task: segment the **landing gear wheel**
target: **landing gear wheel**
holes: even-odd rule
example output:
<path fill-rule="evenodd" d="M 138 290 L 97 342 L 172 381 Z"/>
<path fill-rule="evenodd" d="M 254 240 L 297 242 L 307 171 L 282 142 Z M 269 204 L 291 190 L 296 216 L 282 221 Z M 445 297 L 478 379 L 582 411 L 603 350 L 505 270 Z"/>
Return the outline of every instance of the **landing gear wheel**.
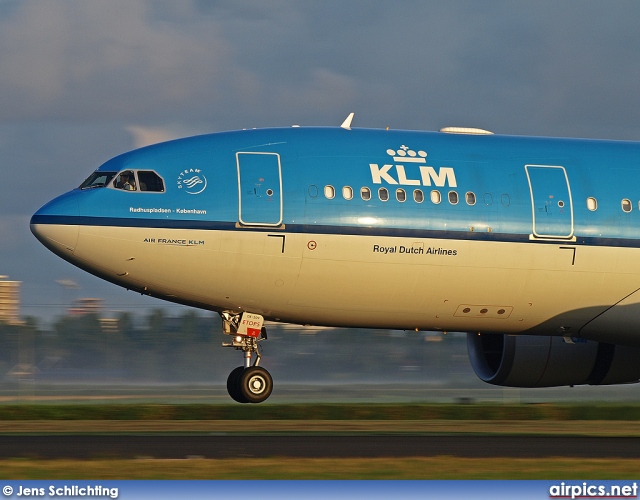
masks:
<path fill-rule="evenodd" d="M 267 370 L 259 366 L 252 366 L 244 370 L 240 377 L 240 381 L 239 385 L 241 394 L 249 403 L 260 403 L 266 400 L 272 392 L 273 384 L 272 378 Z"/>
<path fill-rule="evenodd" d="M 232 371 L 229 375 L 227 381 L 227 389 L 229 394 L 231 398 L 237 402 L 242 403 L 247 403 L 250 401 L 243 396 L 240 386 L 240 380 L 242 375 L 245 370 L 244 366 L 239 366 Z"/>
<path fill-rule="evenodd" d="M 264 401 L 270 396 L 273 386 L 272 377 L 266 369 L 259 367 L 260 361 L 262 356 L 259 342 L 267 339 L 266 329 L 263 325 L 264 319 L 261 315 L 247 312 L 237 313 L 230 311 L 220 312 L 223 324 L 223 333 L 232 337 L 230 342 L 223 342 L 223 347 L 230 347 L 243 352 L 244 365 L 236 368 L 230 374 L 227 380 L 227 390 L 232 399 L 241 403 L 260 403 Z"/>

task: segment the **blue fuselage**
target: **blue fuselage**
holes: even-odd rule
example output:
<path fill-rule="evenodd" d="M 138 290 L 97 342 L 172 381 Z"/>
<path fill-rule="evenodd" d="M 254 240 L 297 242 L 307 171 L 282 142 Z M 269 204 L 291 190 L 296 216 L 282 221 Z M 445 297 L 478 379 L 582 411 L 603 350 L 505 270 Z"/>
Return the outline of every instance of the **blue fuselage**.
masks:
<path fill-rule="evenodd" d="M 637 143 L 488 136 L 473 136 L 397 131 L 290 128 L 221 133 L 169 142 L 120 155 L 101 166 L 98 171 L 153 170 L 165 180 L 164 192 L 149 192 L 108 189 L 75 189 L 35 213 L 33 222 L 57 221 L 139 227 L 222 229 L 271 229 L 284 223 L 287 232 L 303 232 L 529 242 L 531 234 L 543 235 L 536 243 L 573 238 L 576 245 L 638 246 L 640 239 L 640 174 L 640 147 Z M 391 156 L 386 150 L 401 151 L 403 146 L 412 152 L 425 152 L 425 158 Z M 190 188 L 183 180 L 199 175 L 201 182 Z M 378 194 L 381 187 L 387 190 L 389 199 L 383 202 Z M 370 199 L 361 199 L 362 188 L 370 189 Z M 422 197 L 414 200 L 414 190 L 422 191 Z M 629 200 L 630 206 L 623 211 L 623 200 Z M 598 206 L 590 211 L 587 200 Z"/>

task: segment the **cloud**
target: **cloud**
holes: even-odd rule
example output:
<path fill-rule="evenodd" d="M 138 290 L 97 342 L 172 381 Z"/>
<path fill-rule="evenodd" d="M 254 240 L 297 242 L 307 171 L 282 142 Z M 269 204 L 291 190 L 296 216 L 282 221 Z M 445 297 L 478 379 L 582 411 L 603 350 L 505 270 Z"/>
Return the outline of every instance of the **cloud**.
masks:
<path fill-rule="evenodd" d="M 28 226 L 28 218 L 16 215 L 0 215 L 0 253 L 7 253 L 18 250 L 25 242 L 27 233 L 24 229 Z M 0 274 L 6 274 L 1 269 L 0 270 Z"/>
<path fill-rule="evenodd" d="M 93 0 L 39 1 L 25 0 L 0 13 L 0 121 L 30 120 L 107 121 L 151 127 L 166 127 L 168 123 L 213 130 L 298 123 L 331 124 L 351 109 L 368 125 L 434 128 L 454 123 L 486 126 L 504 132 L 545 133 L 568 132 L 589 136 L 636 133 L 620 124 L 621 118 L 639 128 L 631 105 L 640 81 L 640 70 L 631 61 L 640 48 L 640 40 L 634 22 L 640 15 L 640 3 L 622 0 L 614 7 L 595 1 L 539 2 L 501 1 L 482 3 L 461 1 L 380 3 L 327 1 L 318 4 L 283 0 L 268 3 L 238 2 Z"/>
<path fill-rule="evenodd" d="M 126 129 L 133 137 L 134 148 L 140 148 L 145 146 L 167 141 L 181 137 L 181 135 L 166 128 L 158 127 L 148 127 L 131 125 L 126 127 Z"/>
<path fill-rule="evenodd" d="M 69 119 L 122 118 L 153 114 L 157 108 L 165 112 L 182 107 L 195 107 L 186 102 L 203 92 L 216 77 L 224 72 L 227 48 L 224 40 L 218 36 L 217 22 L 197 23 L 188 30 L 182 25 L 152 20 L 151 2 L 132 2 L 117 0 L 86 2 L 71 0 L 67 2 L 25 2 L 15 13 L 0 20 L 0 64 L 3 68 L 0 78 L 0 88 L 6 89 L 0 97 L 0 120 L 59 118 Z"/>

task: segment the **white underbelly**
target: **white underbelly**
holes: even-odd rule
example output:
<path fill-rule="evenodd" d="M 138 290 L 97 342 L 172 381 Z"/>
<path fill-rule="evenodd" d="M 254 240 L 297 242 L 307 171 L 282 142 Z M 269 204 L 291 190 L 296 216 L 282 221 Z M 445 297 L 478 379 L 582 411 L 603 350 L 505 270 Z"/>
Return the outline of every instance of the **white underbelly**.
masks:
<path fill-rule="evenodd" d="M 178 302 L 196 304 L 215 310 L 246 310 L 262 314 L 270 319 L 305 324 L 383 328 L 517 333 L 530 329 L 562 314 L 567 327 L 578 329 L 595 316 L 640 287 L 640 269 L 637 249 L 601 247 L 572 247 L 559 244 L 440 240 L 386 237 L 288 233 L 276 230 L 272 232 L 128 228 L 83 226 L 73 256 L 86 269 L 121 285 Z"/>

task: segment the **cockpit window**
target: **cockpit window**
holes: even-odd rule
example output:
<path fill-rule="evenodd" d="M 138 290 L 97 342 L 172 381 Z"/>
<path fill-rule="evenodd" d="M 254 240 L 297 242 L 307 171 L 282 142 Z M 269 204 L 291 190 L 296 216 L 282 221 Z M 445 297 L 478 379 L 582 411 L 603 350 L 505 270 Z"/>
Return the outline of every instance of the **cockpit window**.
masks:
<path fill-rule="evenodd" d="M 135 175 L 133 171 L 128 170 L 120 173 L 116 178 L 114 182 L 114 187 L 118 189 L 129 191 L 136 191 L 136 184 Z"/>
<path fill-rule="evenodd" d="M 110 178 L 116 175 L 112 184 L 112 188 L 128 191 L 164 193 L 165 189 L 164 181 L 155 171 L 133 170 L 125 170 L 117 174 L 112 173 Z"/>
<path fill-rule="evenodd" d="M 139 183 L 140 191 L 160 192 L 164 192 L 164 184 L 162 179 L 159 175 L 152 171 L 139 171 L 137 172 Z"/>
<path fill-rule="evenodd" d="M 107 172 L 95 171 L 80 185 L 80 189 L 84 189 L 102 187 L 106 186 L 116 174 L 116 172 Z"/>

